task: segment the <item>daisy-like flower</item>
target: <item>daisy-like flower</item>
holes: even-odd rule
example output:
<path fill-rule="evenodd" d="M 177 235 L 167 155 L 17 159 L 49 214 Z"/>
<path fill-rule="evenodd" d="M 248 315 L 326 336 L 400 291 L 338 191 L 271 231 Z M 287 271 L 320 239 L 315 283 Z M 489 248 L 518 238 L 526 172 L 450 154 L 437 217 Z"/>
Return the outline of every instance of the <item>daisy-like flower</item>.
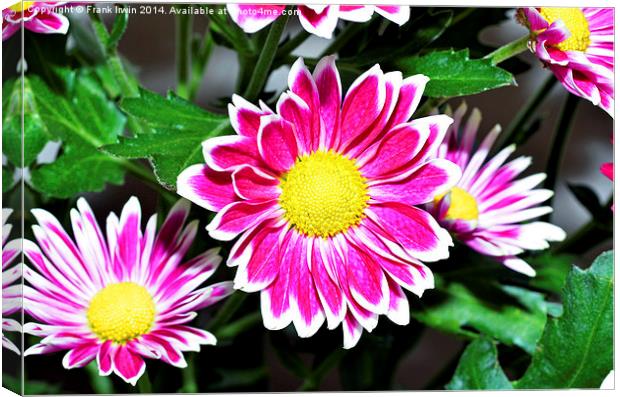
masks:
<path fill-rule="evenodd" d="M 20 240 L 16 239 L 7 243 L 8 238 L 12 229 L 12 225 L 6 223 L 13 210 L 4 207 L 2 210 L 2 296 L 3 300 L 2 309 L 2 332 L 8 331 L 21 332 L 21 324 L 17 321 L 6 317 L 18 312 L 21 308 L 21 285 L 13 285 L 21 276 L 21 265 L 17 265 L 10 267 L 20 253 Z M 2 338 L 2 346 L 20 355 L 20 351 L 3 333 Z"/>
<path fill-rule="evenodd" d="M 204 287 L 200 287 L 214 272 L 221 261 L 217 250 L 210 250 L 186 262 L 181 263 L 196 234 L 198 222 L 194 221 L 184 226 L 190 207 L 186 200 L 179 201 L 172 209 L 158 232 L 156 214 L 150 217 L 143 232 L 141 226 L 141 208 L 138 200 L 133 196 L 125 205 L 119 219 L 113 212 L 107 217 L 105 238 L 97 223 L 93 213 L 84 198 L 77 201 L 77 209 L 71 209 L 71 219 L 74 241 L 54 216 L 42 209 L 31 210 L 38 223 L 33 229 L 38 245 L 25 239 L 24 252 L 33 267 L 24 266 L 24 278 L 30 284 L 24 287 L 25 311 L 40 323 L 24 324 L 24 332 L 44 338 L 40 342 L 25 351 L 25 355 L 40 354 L 68 350 L 62 362 L 66 369 L 84 366 L 96 358 L 100 375 L 106 376 L 114 372 L 124 380 L 134 385 L 146 369 L 143 358 L 158 359 L 177 367 L 186 367 L 183 351 L 200 351 L 200 345 L 215 345 L 215 337 L 207 331 L 186 325 L 196 316 L 196 311 L 216 302 L 232 293 L 232 283 L 224 282 Z"/>
<path fill-rule="evenodd" d="M 66 1 L 56 2 L 32 1 L 22 1 L 2 10 L 2 41 L 6 40 L 20 29 L 23 21 L 24 28 L 37 33 L 48 34 L 58 33 L 61 34 L 66 34 L 69 26 L 69 20 L 64 16 L 54 11 L 56 7 L 66 4 Z"/>
<path fill-rule="evenodd" d="M 614 105 L 614 39 L 613 8 L 544 8 L 523 8 L 518 11 L 518 19 L 533 33 L 530 46 L 539 59 L 550 69 L 569 92 L 589 100 L 612 115 Z"/>
<path fill-rule="evenodd" d="M 430 214 L 415 206 L 430 201 L 453 186 L 460 176 L 459 168 L 450 161 L 431 159 L 452 120 L 449 116 L 439 115 L 409 121 L 420 100 L 428 78 L 420 74 L 404 79 L 400 72 L 383 73 L 377 64 L 354 82 L 342 101 L 342 87 L 334 56 L 321 59 L 312 75 L 300 58 L 292 67 L 288 80 L 290 90 L 280 97 L 275 114 L 263 103 L 259 109 L 236 95 L 229 107 L 230 120 L 237 135 L 213 138 L 202 143 L 206 163 L 190 166 L 178 178 L 178 194 L 217 214 L 207 228 L 213 238 L 225 241 L 241 236 L 232 249 L 228 261 L 228 266 L 237 266 L 235 288 L 248 292 L 261 291 L 261 307 L 265 327 L 274 330 L 283 328 L 292 322 L 301 338 L 312 336 L 326 320 L 330 330 L 343 323 L 345 348 L 351 348 L 359 340 L 363 328 L 370 332 L 376 327 L 379 315 L 387 315 L 394 323 L 405 324 L 409 321 L 408 301 L 401 287 L 418 295 L 434 285 L 432 273 L 421 261 L 434 261 L 448 257 L 448 248 L 452 243 L 449 233 L 440 227 Z"/>
<path fill-rule="evenodd" d="M 396 6 L 382 5 L 378 6 L 364 5 L 297 5 L 296 12 L 302 26 L 308 32 L 327 39 L 331 38 L 339 19 L 355 22 L 366 22 L 370 20 L 375 12 L 395 23 L 402 25 L 408 21 L 410 16 L 410 10 L 408 6 Z M 247 4 L 227 4 L 227 10 L 232 19 L 247 33 L 254 33 L 262 29 L 274 21 L 285 12 L 286 5 Z"/>
<path fill-rule="evenodd" d="M 538 206 L 552 197 L 554 192 L 544 189 L 534 189 L 547 177 L 543 172 L 520 179 L 516 179 L 531 163 L 531 157 L 522 157 L 506 162 L 515 149 L 514 145 L 508 146 L 486 162 L 490 150 L 502 129 L 498 126 L 494 127 L 475 150 L 474 146 L 481 118 L 480 112 L 475 108 L 466 122 L 461 124 L 468 107 L 463 103 L 454 114 L 454 122 L 437 152 L 437 157 L 447 159 L 457 164 L 462 171 L 462 176 L 457 185 L 445 194 L 438 196 L 429 207 L 442 226 L 448 228 L 460 241 L 482 254 L 490 256 L 499 261 L 512 270 L 531 276 L 535 275 L 534 269 L 517 256 L 527 250 L 539 250 L 549 248 L 549 241 L 562 241 L 565 237 L 564 231 L 558 227 L 545 222 L 530 221 L 553 211 L 550 206 Z"/>

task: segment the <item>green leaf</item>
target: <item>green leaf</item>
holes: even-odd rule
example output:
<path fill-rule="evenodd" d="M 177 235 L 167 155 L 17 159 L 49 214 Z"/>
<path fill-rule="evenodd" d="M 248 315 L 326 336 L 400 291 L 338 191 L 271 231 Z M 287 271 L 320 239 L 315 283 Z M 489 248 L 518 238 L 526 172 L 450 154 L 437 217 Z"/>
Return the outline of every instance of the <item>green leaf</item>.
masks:
<path fill-rule="evenodd" d="M 40 116 L 34 98 L 34 94 L 29 81 L 26 77 L 24 81 L 23 94 L 20 80 L 13 81 L 3 86 L 3 152 L 7 157 L 8 161 L 17 167 L 22 167 L 22 101 L 24 110 L 23 131 L 23 165 L 28 166 L 34 161 L 45 145 L 51 138 Z"/>
<path fill-rule="evenodd" d="M 82 192 L 102 191 L 107 183 L 118 184 L 123 183 L 124 169 L 121 160 L 109 156 L 97 150 L 100 146 L 117 142 L 124 129 L 126 119 L 113 103 L 107 99 L 101 86 L 91 74 L 79 73 L 74 78 L 72 72 L 63 71 L 68 91 L 63 94 L 54 92 L 37 75 L 31 78 L 32 87 L 41 118 L 47 129 L 54 138 L 62 140 L 62 153 L 54 162 L 32 170 L 31 181 L 36 189 L 52 197 L 68 198 Z"/>
<path fill-rule="evenodd" d="M 562 317 L 549 319 L 532 359 L 532 363 L 520 380 L 514 386 L 523 389 L 598 388 L 605 377 L 613 367 L 613 252 L 609 251 L 599 256 L 588 270 L 584 271 L 574 266 L 569 274 L 562 295 L 564 309 Z"/>
<path fill-rule="evenodd" d="M 469 344 L 460 358 L 458 366 L 454 375 L 450 382 L 446 385 L 446 389 L 451 390 L 501 390 L 512 389 L 512 386 L 499 364 L 497 357 L 497 350 L 493 341 L 487 338 L 478 338 Z"/>
<path fill-rule="evenodd" d="M 496 66 L 492 65 L 490 59 L 470 59 L 468 49 L 456 51 L 452 50 L 442 51 L 437 51 L 421 56 L 404 58 L 396 62 L 398 66 L 406 75 L 423 74 L 431 78 L 425 89 L 425 95 L 432 97 L 452 97 L 476 94 L 496 88 L 515 84 L 512 74 Z"/>
<path fill-rule="evenodd" d="M 536 270 L 536 276 L 529 280 L 529 284 L 533 287 L 556 293 L 560 293 L 573 264 L 575 263 L 575 257 L 571 255 L 556 254 L 544 253 L 544 254 L 527 258 L 527 262 Z"/>
<path fill-rule="evenodd" d="M 143 89 L 139 98 L 127 98 L 123 99 L 120 105 L 122 110 L 128 114 L 133 116 L 155 129 L 174 130 L 188 130 L 196 132 L 205 130 L 205 123 L 209 121 L 220 123 L 227 117 L 211 113 L 197 106 L 190 102 L 171 94 L 167 98 L 157 94 Z"/>
<path fill-rule="evenodd" d="M 541 334 L 545 323 L 548 306 L 543 294 L 512 286 L 474 284 L 476 285 L 466 285 L 454 282 L 444 286 L 439 282 L 435 290 L 429 291 L 422 301 L 423 307 L 411 313 L 418 320 L 433 328 L 467 337 L 477 337 L 479 333 L 485 334 L 507 345 L 515 345 L 530 353 L 534 351 L 535 345 Z"/>
<path fill-rule="evenodd" d="M 202 155 L 202 142 L 212 137 L 231 133 L 228 117 L 213 114 L 204 110 L 188 101 L 175 96 L 170 96 L 166 98 L 143 89 L 141 98 L 123 99 L 121 106 L 126 113 L 145 123 L 150 129 L 149 133 L 140 134 L 133 138 L 122 138 L 118 144 L 108 145 L 103 148 L 105 152 L 118 157 L 131 159 L 142 158 L 149 159 L 160 183 L 171 190 L 175 189 L 177 176 L 186 168 L 191 165 L 204 162 Z"/>
<path fill-rule="evenodd" d="M 2 169 L 2 192 L 5 193 L 12 189 L 16 182 L 14 176 L 14 170 L 10 168 L 3 166 Z"/>

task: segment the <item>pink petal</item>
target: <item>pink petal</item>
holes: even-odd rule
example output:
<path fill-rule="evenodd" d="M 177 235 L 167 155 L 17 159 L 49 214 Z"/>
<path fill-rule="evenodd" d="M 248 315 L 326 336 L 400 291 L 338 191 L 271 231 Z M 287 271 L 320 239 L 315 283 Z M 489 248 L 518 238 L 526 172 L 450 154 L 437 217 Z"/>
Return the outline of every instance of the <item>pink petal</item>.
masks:
<path fill-rule="evenodd" d="M 261 125 L 258 137 L 258 150 L 267 165 L 278 174 L 286 173 L 295 163 L 298 153 L 298 144 L 293 127 L 290 123 L 278 116 L 263 116 L 261 119 Z"/>
<path fill-rule="evenodd" d="M 28 21 L 24 22 L 24 27 L 27 29 L 37 33 L 50 34 L 56 33 L 63 34 L 67 33 L 69 26 L 69 20 L 63 15 L 52 12 L 40 12 L 33 18 Z"/>
<path fill-rule="evenodd" d="M 271 112 L 267 112 L 258 108 L 238 95 L 233 94 L 232 99 L 233 103 L 228 106 L 230 120 L 234 130 L 240 135 L 246 137 L 255 138 L 257 137 L 260 125 L 260 117 L 264 115 L 271 114 Z M 237 6 L 229 4 L 228 8 Z"/>
<path fill-rule="evenodd" d="M 390 299 L 389 306 L 387 315 L 390 320 L 399 325 L 406 325 L 410 322 L 409 304 L 406 296 L 399 285 L 393 281 L 389 280 Z"/>
<path fill-rule="evenodd" d="M 343 345 L 344 349 L 350 349 L 354 347 L 359 341 L 363 330 L 361 325 L 350 312 L 346 314 L 343 324 Z"/>
<path fill-rule="evenodd" d="M 314 70 L 313 77 L 316 83 L 319 95 L 321 117 L 324 123 L 325 133 L 324 142 L 320 142 L 322 147 L 333 147 L 339 140 L 339 123 L 342 91 L 342 87 L 339 74 L 335 64 L 335 56 L 328 56 L 321 59 Z"/>
<path fill-rule="evenodd" d="M 270 201 L 255 203 L 246 201 L 233 203 L 227 206 L 219 212 L 207 227 L 211 237 L 223 241 L 229 241 L 235 238 L 239 234 L 257 224 L 263 220 L 274 215 L 274 212 L 278 209 L 277 200 L 270 200 Z"/>
<path fill-rule="evenodd" d="M 434 261 L 445 259 L 449 256 L 448 247 L 452 245 L 452 240 L 448 232 L 440 227 L 430 214 L 417 208 L 398 203 L 384 203 L 370 206 L 368 213 L 370 217 L 387 232 L 386 236 L 380 236 L 390 249 L 398 252 L 402 250 L 412 257 L 424 261 Z"/>
<path fill-rule="evenodd" d="M 354 247 L 349 247 L 346 254 L 346 268 L 348 275 L 348 282 L 351 294 L 357 303 L 366 310 L 379 314 L 386 314 L 389 306 L 389 289 L 386 278 L 380 266 L 368 256 Z"/>
<path fill-rule="evenodd" d="M 412 116 L 418 106 L 423 94 L 425 87 L 429 80 L 430 79 L 426 76 L 418 74 L 404 79 L 401 84 L 397 103 L 386 129 L 389 130 L 400 124 L 407 122 Z"/>
<path fill-rule="evenodd" d="M 378 183 L 370 187 L 369 192 L 372 199 L 381 202 L 398 202 L 415 205 L 431 202 L 435 197 L 448 191 L 458 182 L 461 176 L 461 170 L 457 165 L 449 161 L 441 159 L 435 159 L 410 172 L 404 174 Z"/>
<path fill-rule="evenodd" d="M 250 165 L 260 167 L 263 165 L 258 152 L 256 139 L 247 137 L 234 136 L 224 136 L 211 138 L 203 142 L 203 153 L 207 164 L 212 170 L 219 171 L 233 171 L 240 166 L 245 165 Z"/>
<path fill-rule="evenodd" d="M 345 97 L 342 109 L 341 122 L 341 147 L 345 147 L 356 138 L 363 134 L 365 130 L 371 126 L 380 114 L 383 109 L 386 99 L 386 87 L 383 73 L 378 65 L 376 65 L 356 79 L 349 89 Z"/>
<path fill-rule="evenodd" d="M 401 26 L 405 24 L 409 20 L 410 16 L 410 6 L 393 6 L 387 5 L 381 6 L 379 5 L 375 7 L 375 11 L 387 19 Z"/>
<path fill-rule="evenodd" d="M 233 186 L 236 194 L 240 197 L 247 200 L 265 201 L 278 198 L 280 190 L 279 190 L 278 186 L 280 182 L 276 179 L 251 166 L 246 166 L 238 169 L 232 174 Z"/>
<path fill-rule="evenodd" d="M 200 164 L 196 164 L 185 169 L 177 178 L 177 193 L 181 196 L 202 207 L 215 212 L 219 211 L 227 205 L 239 199 L 234 191 L 230 172 L 220 172 L 212 170 L 208 166 Z"/>
<path fill-rule="evenodd" d="M 290 294 L 292 316 L 294 325 L 300 337 L 309 337 L 315 334 L 323 323 L 325 318 L 315 284 L 307 262 L 311 248 L 304 238 L 300 239 L 302 246 L 300 250 L 301 256 L 298 260 L 296 270 L 291 273 Z M 308 255 L 303 254 L 308 251 Z"/>
<path fill-rule="evenodd" d="M 67 352 L 63 359 L 63 365 L 66 369 L 70 369 L 84 366 L 91 362 L 96 356 L 99 350 L 99 345 L 95 344 L 84 344 L 72 349 Z"/>
<path fill-rule="evenodd" d="M 136 382 L 143 374 L 146 368 L 144 361 L 139 355 L 133 353 L 125 346 L 119 346 L 114 357 L 114 372 L 127 382 L 135 386 Z"/>
<path fill-rule="evenodd" d="M 332 265 L 326 263 L 321 247 L 323 239 L 314 239 L 312 248 L 311 265 L 312 276 L 327 319 L 327 325 L 329 329 L 334 329 L 342 322 L 346 313 L 346 304 L 344 300 L 344 295 L 339 286 L 334 281 L 334 277 L 330 276 L 327 268 Z"/>
<path fill-rule="evenodd" d="M 100 375 L 105 376 L 109 375 L 114 369 L 113 362 L 115 352 L 116 354 L 116 349 L 111 341 L 106 341 L 100 346 L 96 357 Z"/>
<path fill-rule="evenodd" d="M 294 133 L 299 147 L 300 154 L 305 154 L 312 153 L 315 149 L 318 143 L 318 139 L 314 139 L 318 136 L 320 129 L 319 120 L 316 113 L 313 113 L 308 105 L 298 96 L 292 92 L 288 92 L 281 95 L 277 104 L 277 110 L 279 115 L 293 126 Z"/>
<path fill-rule="evenodd" d="M 226 7 L 231 18 L 236 23 L 247 33 L 255 33 L 271 23 L 281 15 L 285 8 L 285 5 L 281 5 L 253 4 L 227 4 Z"/>
<path fill-rule="evenodd" d="M 338 13 L 337 6 L 326 6 L 320 13 L 307 6 L 298 5 L 298 9 L 300 22 L 304 29 L 309 32 L 323 38 L 330 39 L 337 25 L 338 19 Z"/>

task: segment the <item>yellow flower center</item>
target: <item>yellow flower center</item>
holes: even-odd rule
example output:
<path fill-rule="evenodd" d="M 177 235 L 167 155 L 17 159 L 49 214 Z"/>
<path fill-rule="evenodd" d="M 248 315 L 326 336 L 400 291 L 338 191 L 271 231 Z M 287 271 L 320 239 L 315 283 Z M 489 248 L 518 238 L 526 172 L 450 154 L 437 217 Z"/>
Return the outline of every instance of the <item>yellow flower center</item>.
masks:
<path fill-rule="evenodd" d="M 358 225 L 364 216 L 364 211 L 367 206 L 368 196 L 366 181 L 358 169 L 354 161 L 332 151 L 318 151 L 299 158 L 294 165 L 281 181 L 282 192 L 279 199 L 281 207 L 285 210 L 285 219 L 300 232 L 311 237 L 321 236 L 325 238 L 345 231 L 352 226 Z"/>
<path fill-rule="evenodd" d="M 458 187 L 454 187 L 448 192 L 435 198 L 436 205 L 446 194 L 450 194 L 450 206 L 446 215 L 446 219 L 453 220 L 467 220 L 469 221 L 478 219 L 479 213 L 478 206 L 475 198 L 465 190 Z"/>
<path fill-rule="evenodd" d="M 11 10 L 17 12 L 22 12 L 22 10 L 27 10 L 36 2 L 32 1 L 24 1 L 23 4 L 23 9 L 22 6 L 22 2 L 18 2 L 15 4 L 8 7 Z"/>
<path fill-rule="evenodd" d="M 551 24 L 557 20 L 562 20 L 570 32 L 570 37 L 555 46 L 562 51 L 585 51 L 588 47 L 590 43 L 590 33 L 588 21 L 580 8 L 546 8 L 542 7 L 540 11 L 542 16 Z"/>
<path fill-rule="evenodd" d="M 132 282 L 122 282 L 108 285 L 95 295 L 88 308 L 87 317 L 90 328 L 102 340 L 110 340 L 120 344 L 125 343 L 148 332 L 153 324 L 155 317 L 155 304 L 151 295 L 145 288 Z"/>

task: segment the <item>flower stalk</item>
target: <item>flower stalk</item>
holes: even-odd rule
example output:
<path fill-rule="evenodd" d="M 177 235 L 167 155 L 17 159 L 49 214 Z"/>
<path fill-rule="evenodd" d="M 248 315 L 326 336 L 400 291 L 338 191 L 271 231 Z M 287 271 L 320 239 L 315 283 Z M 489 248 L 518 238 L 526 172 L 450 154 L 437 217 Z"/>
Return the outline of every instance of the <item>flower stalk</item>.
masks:
<path fill-rule="evenodd" d="M 529 34 L 528 34 L 495 50 L 484 57 L 486 59 L 491 59 L 492 64 L 496 65 L 527 50 L 530 38 Z"/>
<path fill-rule="evenodd" d="M 176 93 L 181 97 L 187 99 L 189 95 L 190 65 L 191 61 L 191 40 L 193 23 L 193 19 L 192 15 L 178 15 L 176 19 L 176 57 L 177 79 L 177 88 Z"/>

